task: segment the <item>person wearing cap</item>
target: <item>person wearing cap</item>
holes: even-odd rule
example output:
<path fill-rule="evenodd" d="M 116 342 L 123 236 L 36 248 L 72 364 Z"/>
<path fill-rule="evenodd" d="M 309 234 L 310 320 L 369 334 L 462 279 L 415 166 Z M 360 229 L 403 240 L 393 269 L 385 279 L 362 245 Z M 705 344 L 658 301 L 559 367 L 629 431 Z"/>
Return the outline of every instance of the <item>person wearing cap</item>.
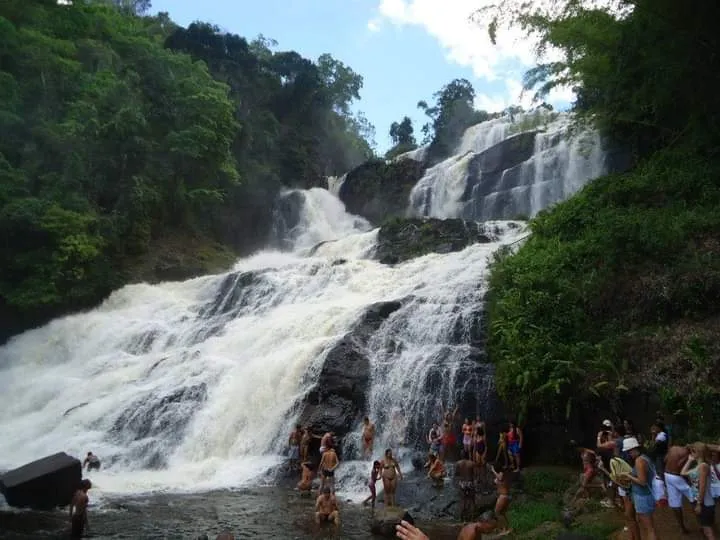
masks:
<path fill-rule="evenodd" d="M 628 437 L 623 442 L 623 452 L 627 452 L 633 461 L 634 465 L 631 472 L 620 475 L 621 479 L 631 482 L 630 493 L 638 520 L 647 532 L 646 540 L 657 540 L 653 517 L 656 502 L 652 482 L 656 475 L 654 467 L 651 461 L 644 453 L 636 437 Z"/>

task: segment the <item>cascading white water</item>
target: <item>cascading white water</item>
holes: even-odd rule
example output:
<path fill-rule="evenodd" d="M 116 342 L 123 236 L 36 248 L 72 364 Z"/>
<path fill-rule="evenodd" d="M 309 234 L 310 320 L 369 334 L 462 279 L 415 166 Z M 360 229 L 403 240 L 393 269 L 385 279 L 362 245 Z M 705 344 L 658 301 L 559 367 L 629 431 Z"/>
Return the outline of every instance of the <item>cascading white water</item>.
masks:
<path fill-rule="evenodd" d="M 518 216 L 532 217 L 541 210 L 572 195 L 589 181 L 606 173 L 605 155 L 600 135 L 594 131 L 571 133 L 570 122 L 572 117 L 566 113 L 554 113 L 541 109 L 511 117 L 505 116 L 472 126 L 466 130 L 454 155 L 428 169 L 410 192 L 408 215 L 444 218 L 461 217 L 478 220 L 506 219 Z M 516 145 L 523 145 L 520 136 L 524 133 L 534 137 L 532 156 L 523 155 Z M 484 157 L 493 168 L 506 161 L 505 169 L 482 172 L 482 167 L 472 165 L 481 162 Z"/>
<path fill-rule="evenodd" d="M 497 240 L 445 255 L 432 254 L 391 267 L 366 258 L 374 245 L 377 231 L 368 231 L 365 220 L 346 214 L 340 202 L 323 189 L 300 192 L 305 201 L 292 253 L 267 251 L 239 261 L 231 272 L 175 283 L 127 285 L 94 310 L 60 319 L 16 337 L 0 349 L 0 391 L 3 398 L 0 421 L 0 469 L 12 468 L 62 449 L 79 457 L 90 449 L 104 460 L 103 470 L 92 474 L 96 493 L 136 493 L 157 490 L 201 490 L 244 485 L 281 460 L 295 405 L 316 382 L 326 354 L 352 327 L 370 303 L 411 298 L 381 327 L 368 346 L 373 380 L 368 412 L 379 420 L 381 447 L 388 438 L 388 413 L 399 406 L 411 419 L 406 435 L 414 436 L 422 415 L 442 401 L 451 401 L 455 378 L 469 360 L 465 319 L 478 310 L 489 256 L 503 241 L 517 236 L 520 228 L 491 230 Z M 348 464 L 344 489 L 354 493 L 366 482 L 352 472 L 367 467 Z M 307 256 L 309 246 L 325 241 L 311 253 Z"/>
<path fill-rule="evenodd" d="M 341 188 L 347 177 L 347 173 L 339 177 L 337 176 L 331 176 L 327 177 L 327 183 L 328 187 L 327 189 L 330 193 L 336 197 L 339 197 L 339 193 Z"/>

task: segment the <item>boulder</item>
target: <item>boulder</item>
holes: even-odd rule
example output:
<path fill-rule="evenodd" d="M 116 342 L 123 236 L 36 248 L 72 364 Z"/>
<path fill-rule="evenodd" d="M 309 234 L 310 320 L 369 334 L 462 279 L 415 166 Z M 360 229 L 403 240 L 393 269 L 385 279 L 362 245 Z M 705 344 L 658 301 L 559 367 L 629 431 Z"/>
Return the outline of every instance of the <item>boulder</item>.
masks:
<path fill-rule="evenodd" d="M 339 440 L 349 432 L 360 420 L 365 408 L 365 400 L 370 379 L 370 365 L 366 353 L 366 345 L 369 338 L 392 313 L 400 308 L 402 304 L 399 300 L 372 304 L 349 333 L 332 346 L 327 354 L 317 382 L 304 398 L 300 405 L 299 422 L 303 425 L 310 425 L 314 432 L 333 431 Z"/>
<path fill-rule="evenodd" d="M 379 225 L 390 218 L 404 216 L 406 209 L 410 192 L 415 184 L 422 178 L 425 167 L 423 163 L 408 159 L 398 161 L 388 162 L 381 160 L 371 160 L 357 167 L 348 173 L 339 190 L 339 198 L 345 204 L 347 211 L 353 214 L 362 216 L 374 225 Z"/>
<path fill-rule="evenodd" d="M 434 252 L 439 253 L 447 253 L 461 250 L 473 243 L 489 243 L 493 239 L 486 233 L 482 224 L 458 219 L 412 218 L 398 218 L 384 224 L 379 230 L 375 258 L 384 264 L 394 264 Z"/>
<path fill-rule="evenodd" d="M 400 507 L 392 507 L 383 509 L 375 512 L 372 517 L 371 528 L 371 532 L 376 535 L 389 538 L 396 538 L 396 526 L 403 520 L 411 524 L 415 524 L 412 516 L 404 509 Z"/>
<path fill-rule="evenodd" d="M 69 504 L 82 478 L 82 470 L 80 460 L 61 452 L 29 463 L 19 468 L 9 471 L 0 477 L 0 489 L 9 506 L 30 508 L 40 510 L 49 510 L 59 506 L 65 506 Z"/>

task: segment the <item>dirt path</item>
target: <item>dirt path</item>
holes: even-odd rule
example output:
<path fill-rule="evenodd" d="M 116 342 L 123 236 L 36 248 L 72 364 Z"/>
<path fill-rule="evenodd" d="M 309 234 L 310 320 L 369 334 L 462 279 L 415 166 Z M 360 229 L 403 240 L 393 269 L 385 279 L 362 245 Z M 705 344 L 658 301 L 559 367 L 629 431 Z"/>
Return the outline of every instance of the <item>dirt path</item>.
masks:
<path fill-rule="evenodd" d="M 666 507 L 658 508 L 654 514 L 655 525 L 659 540 L 694 540 L 704 538 L 700 530 L 696 515 L 689 506 L 685 504 L 683 510 L 685 526 L 690 530 L 690 534 L 686 535 L 682 534 L 673 514 L 671 510 Z M 613 536 L 613 540 L 627 540 L 630 536 L 625 532 L 619 532 Z M 720 530 L 720 512 L 716 511 L 716 527 Z M 643 538 L 645 538 L 644 530 L 643 532 Z"/>

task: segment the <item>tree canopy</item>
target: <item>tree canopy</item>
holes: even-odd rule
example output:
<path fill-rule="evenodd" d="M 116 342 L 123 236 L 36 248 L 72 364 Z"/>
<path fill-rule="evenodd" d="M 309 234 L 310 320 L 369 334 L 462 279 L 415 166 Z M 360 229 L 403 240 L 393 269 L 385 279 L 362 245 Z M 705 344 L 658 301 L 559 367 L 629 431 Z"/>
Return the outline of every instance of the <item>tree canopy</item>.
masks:
<path fill-rule="evenodd" d="M 327 54 L 312 62 L 293 51 L 274 51 L 275 43 L 261 36 L 253 42 L 198 21 L 185 28 L 175 25 L 166 14 L 147 16 L 148 0 L 76 1 L 65 6 L 52 0 L 8 0 L 0 4 L 0 184 L 0 316 L 36 321 L 63 311 L 93 303 L 126 279 L 125 271 L 133 257 L 146 252 L 168 232 L 208 236 L 245 251 L 263 244 L 270 229 L 273 199 L 282 185 L 309 186 L 322 182 L 325 175 L 340 174 L 372 156 L 372 127 L 362 115 L 352 115 L 350 105 L 358 99 L 363 79 L 344 64 Z"/>

